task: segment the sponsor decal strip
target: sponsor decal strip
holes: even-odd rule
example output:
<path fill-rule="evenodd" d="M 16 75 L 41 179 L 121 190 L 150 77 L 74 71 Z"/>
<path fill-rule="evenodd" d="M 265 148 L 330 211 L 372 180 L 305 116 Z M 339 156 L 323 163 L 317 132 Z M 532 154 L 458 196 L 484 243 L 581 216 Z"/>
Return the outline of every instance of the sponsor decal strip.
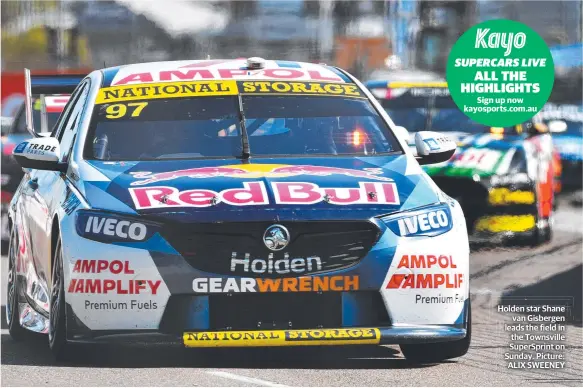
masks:
<path fill-rule="evenodd" d="M 70 282 L 68 288 L 68 293 L 91 294 L 106 294 L 129 295 L 147 294 L 156 295 L 161 284 L 161 280 L 127 278 L 123 279 L 105 278 L 97 278 L 91 276 L 87 278 L 79 277 L 81 278 L 73 277 Z M 74 277 L 77 273 L 90 274 L 98 274 L 102 273 L 114 275 L 135 275 L 134 269 L 130 268 L 129 261 L 113 260 L 82 260 L 76 260 L 72 272 Z"/>
<path fill-rule="evenodd" d="M 306 69 L 274 68 L 261 69 L 253 71 L 238 68 L 230 69 L 224 69 L 202 68 L 201 64 L 196 63 L 194 64 L 185 66 L 180 69 L 173 69 L 150 72 L 128 74 L 122 78 L 113 82 L 113 85 L 120 85 L 159 82 L 170 82 L 182 80 L 185 81 L 195 80 L 224 79 L 231 80 L 245 78 L 250 78 L 292 80 L 309 80 L 329 82 L 343 82 L 343 79 L 331 71 L 322 68 Z"/>
<path fill-rule="evenodd" d="M 100 89 L 95 104 L 103 104 L 124 101 L 185 97 L 209 96 L 236 95 L 238 90 L 236 81 L 231 80 L 221 81 L 207 81 L 194 81 L 184 82 L 158 83 L 109 87 Z"/>
<path fill-rule="evenodd" d="M 451 289 L 457 289 L 462 287 L 465 281 L 463 272 L 446 272 L 432 273 L 419 271 L 414 273 L 396 273 L 392 275 L 385 289 L 403 288 L 420 289 L 436 289 L 440 288 Z M 438 268 L 442 270 L 458 268 L 451 255 L 403 255 L 397 267 L 397 270 L 401 268 L 414 269 L 436 269 Z"/>
<path fill-rule="evenodd" d="M 395 217 L 390 216 L 383 219 L 388 226 L 396 235 L 405 237 L 410 236 L 434 236 L 442 234 L 452 229 L 451 215 L 447 205 L 443 205 L 431 209 L 415 212 L 405 215 L 399 215 Z"/>
<path fill-rule="evenodd" d="M 261 81 L 246 81 L 239 83 L 242 87 L 241 94 L 298 94 L 321 95 L 331 96 L 354 97 L 360 97 L 365 98 L 355 84 L 324 83 L 320 82 L 303 82 Z"/>
<path fill-rule="evenodd" d="M 506 188 L 495 188 L 490 191 L 489 196 L 489 203 L 493 205 L 521 204 L 525 204 L 527 205 L 535 203 L 535 196 L 533 192 L 520 190 L 512 191 Z"/>
<path fill-rule="evenodd" d="M 136 209 L 142 209 L 176 207 L 196 207 L 201 208 L 213 206 L 221 202 L 233 206 L 268 205 L 269 201 L 266 188 L 263 182 L 243 182 L 243 188 L 230 188 L 218 192 L 206 189 L 196 189 L 181 191 L 173 187 L 165 186 L 142 187 L 129 189 L 132 198 Z M 357 188 L 322 188 L 315 184 L 307 182 L 272 182 L 271 187 L 274 194 L 276 204 L 288 204 L 307 205 L 319 203 L 325 201 L 334 205 L 352 205 L 356 204 L 367 205 L 389 204 L 395 205 L 400 203 L 396 185 L 392 182 L 359 182 Z M 374 197 L 367 195 L 371 192 L 377 193 Z"/>
<path fill-rule="evenodd" d="M 354 329 L 332 329 L 310 330 L 282 330 L 260 331 L 240 331 L 218 332 L 185 332 L 183 336 L 183 342 L 186 347 L 236 347 L 269 346 L 295 346 L 318 345 L 343 345 L 376 344 L 380 344 L 380 330 L 377 328 L 358 328 Z"/>
<path fill-rule="evenodd" d="M 326 82 L 301 82 L 279 81 L 251 81 L 237 82 L 232 80 L 214 81 L 193 81 L 158 83 L 107 87 L 100 90 L 95 104 L 101 104 L 125 101 L 166 98 L 228 95 L 236 95 L 240 90 L 242 94 L 291 94 L 316 95 L 366 98 L 355 84 L 334 83 Z"/>
<path fill-rule="evenodd" d="M 313 292 L 344 291 L 355 291 L 359 290 L 359 276 L 340 276 L 327 276 L 271 279 L 269 278 L 224 278 L 219 277 L 215 278 L 197 278 L 193 280 L 193 291 L 196 293 L 206 294 L 211 293 L 241 293 L 248 292 L 253 293 L 258 292 L 262 293 L 269 292 Z"/>

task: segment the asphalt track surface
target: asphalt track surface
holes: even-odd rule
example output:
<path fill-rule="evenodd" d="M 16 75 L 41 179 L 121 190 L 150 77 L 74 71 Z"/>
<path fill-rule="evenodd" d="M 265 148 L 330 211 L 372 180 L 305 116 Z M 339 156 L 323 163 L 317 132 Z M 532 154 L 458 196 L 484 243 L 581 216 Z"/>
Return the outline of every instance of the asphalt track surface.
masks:
<path fill-rule="evenodd" d="M 380 347 L 365 347 L 250 350 L 246 349 L 201 351 L 162 346 L 146 347 L 141 345 L 84 347 L 78 361 L 71 363 L 54 363 L 48 350 L 46 337 L 38 336 L 26 342 L 16 343 L 8 335 L 4 312 L 7 262 L 4 256 L 2 260 L 1 386 L 583 386 L 583 330 L 581 322 L 582 268 L 582 246 L 583 224 L 581 209 L 563 200 L 556 215 L 553 242 L 534 249 L 522 248 L 481 247 L 472 253 L 470 264 L 474 329 L 471 349 L 465 357 L 439 364 L 415 365 L 405 360 L 396 346 Z M 495 305 L 526 297 L 571 297 L 573 301 L 572 318 L 567 324 L 566 339 L 566 367 L 562 369 L 508 369 L 502 354 L 508 349 L 509 334 L 503 330 L 501 323 L 509 321 L 507 316 L 497 312 Z"/>

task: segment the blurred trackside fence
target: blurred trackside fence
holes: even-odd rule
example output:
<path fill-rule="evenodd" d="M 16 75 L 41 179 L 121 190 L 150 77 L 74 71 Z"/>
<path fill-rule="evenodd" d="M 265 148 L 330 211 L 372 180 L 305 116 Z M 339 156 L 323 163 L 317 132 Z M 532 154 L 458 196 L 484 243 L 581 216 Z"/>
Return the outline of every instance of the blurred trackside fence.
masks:
<path fill-rule="evenodd" d="M 507 18 L 524 22 L 540 33 L 550 46 L 576 44 L 582 41 L 581 1 L 501 1 L 341 0 L 308 1 L 298 0 L 197 1 L 193 0 L 118 0 L 114 1 L 82 0 L 4 0 L 0 3 L 2 28 L 2 71 L 20 71 L 26 66 L 33 69 L 94 68 L 147 61 L 257 56 L 333 64 L 343 67 L 364 81 L 373 71 L 385 68 L 385 59 L 392 54 L 398 55 L 404 68 L 416 68 L 443 73 L 450 47 L 465 30 L 475 23 L 492 18 Z"/>

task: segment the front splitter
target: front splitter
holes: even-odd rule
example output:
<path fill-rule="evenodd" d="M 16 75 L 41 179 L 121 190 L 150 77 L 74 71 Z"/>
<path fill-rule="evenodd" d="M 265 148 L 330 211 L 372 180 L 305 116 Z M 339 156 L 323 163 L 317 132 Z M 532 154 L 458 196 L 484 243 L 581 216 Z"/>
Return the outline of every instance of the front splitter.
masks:
<path fill-rule="evenodd" d="M 185 332 L 183 336 L 183 346 L 197 348 L 220 347 L 273 347 L 363 345 L 403 344 L 441 342 L 453 341 L 465 338 L 467 330 L 448 326 L 428 326 L 407 326 L 376 328 L 351 328 L 292 330 L 237 331 L 210 331 Z"/>

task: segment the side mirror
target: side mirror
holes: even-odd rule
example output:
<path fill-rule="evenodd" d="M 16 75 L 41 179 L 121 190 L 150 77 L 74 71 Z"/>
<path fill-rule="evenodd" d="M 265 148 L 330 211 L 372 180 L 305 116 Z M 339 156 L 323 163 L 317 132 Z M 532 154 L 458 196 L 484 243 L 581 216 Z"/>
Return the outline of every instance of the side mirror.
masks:
<path fill-rule="evenodd" d="M 415 134 L 415 144 L 417 152 L 417 157 L 419 164 L 423 165 L 439 163 L 448 161 L 454 154 L 457 147 L 455 142 L 447 136 L 436 132 L 426 131 L 422 131 Z"/>
<path fill-rule="evenodd" d="M 404 144 L 409 144 L 410 139 L 410 135 L 408 131 L 405 127 L 401 126 L 395 126 L 395 133 L 398 139 L 404 142 L 406 143 Z"/>
<path fill-rule="evenodd" d="M 42 137 L 28 140 L 19 144 L 14 149 L 12 154 L 21 167 L 34 169 L 66 172 L 67 164 L 65 163 L 59 163 L 60 153 L 60 146 L 58 140 L 53 137 Z"/>
<path fill-rule="evenodd" d="M 553 133 L 558 133 L 565 132 L 568 128 L 568 127 L 565 121 L 559 120 L 553 120 L 548 123 L 548 127 L 550 132 Z"/>

